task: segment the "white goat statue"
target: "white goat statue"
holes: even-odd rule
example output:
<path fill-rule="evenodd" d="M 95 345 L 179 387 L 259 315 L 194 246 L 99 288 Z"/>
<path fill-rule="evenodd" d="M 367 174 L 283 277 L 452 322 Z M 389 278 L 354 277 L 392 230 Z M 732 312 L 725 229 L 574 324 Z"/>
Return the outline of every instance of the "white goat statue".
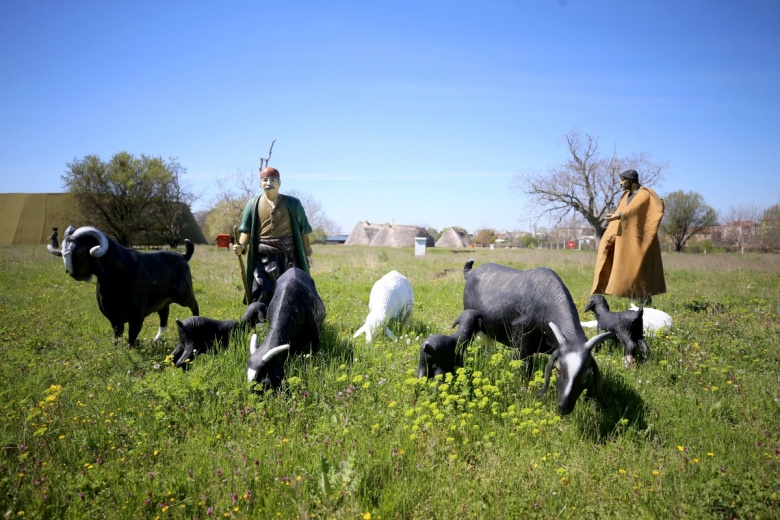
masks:
<path fill-rule="evenodd" d="M 371 290 L 369 300 L 369 311 L 364 324 L 354 333 L 353 338 L 365 333 L 367 343 L 371 343 L 374 336 L 383 328 L 386 335 L 391 339 L 395 337 L 393 333 L 387 326 L 388 322 L 392 319 L 404 320 L 408 318 L 412 310 L 414 298 L 412 285 L 407 278 L 397 271 L 393 270 L 387 273 L 374 284 Z"/>

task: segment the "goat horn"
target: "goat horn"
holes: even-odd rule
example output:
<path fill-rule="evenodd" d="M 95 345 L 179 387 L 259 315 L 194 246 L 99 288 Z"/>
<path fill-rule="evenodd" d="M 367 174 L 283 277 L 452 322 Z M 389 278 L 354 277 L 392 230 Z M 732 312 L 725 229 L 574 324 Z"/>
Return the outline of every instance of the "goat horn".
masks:
<path fill-rule="evenodd" d="M 537 398 L 541 398 L 547 391 L 549 387 L 549 382 L 553 367 L 558 357 L 558 350 L 555 350 L 550 356 L 550 358 L 544 372 L 544 382 L 542 387 L 536 395 Z"/>
<path fill-rule="evenodd" d="M 563 345 L 566 341 L 566 340 L 559 328 L 555 323 L 549 321 L 549 326 L 555 338 L 558 343 L 559 347 Z"/>
<path fill-rule="evenodd" d="M 606 339 L 615 336 L 612 332 L 606 332 L 595 336 L 586 342 L 585 347 L 586 351 L 592 351 L 592 349 Z"/>
<path fill-rule="evenodd" d="M 263 356 L 261 360 L 261 364 L 267 361 L 275 356 L 280 352 L 285 351 L 289 351 L 291 345 L 288 344 L 284 345 L 278 346 L 270 350 Z"/>
<path fill-rule="evenodd" d="M 101 257 L 108 251 L 109 243 L 107 236 L 103 232 L 96 228 L 89 226 L 78 228 L 72 235 L 72 239 L 76 239 L 77 237 L 85 235 L 95 237 L 100 244 L 91 248 L 90 253 L 93 257 Z"/>
<path fill-rule="evenodd" d="M 257 349 L 257 334 L 253 334 L 250 341 L 250 355 L 254 353 Z"/>

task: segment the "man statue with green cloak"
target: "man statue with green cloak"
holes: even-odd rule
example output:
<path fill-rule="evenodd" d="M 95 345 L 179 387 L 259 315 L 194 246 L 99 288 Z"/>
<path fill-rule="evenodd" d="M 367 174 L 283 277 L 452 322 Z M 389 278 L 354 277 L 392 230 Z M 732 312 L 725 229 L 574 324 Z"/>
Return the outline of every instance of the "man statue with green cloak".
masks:
<path fill-rule="evenodd" d="M 312 231 L 300 200 L 294 197 L 280 194 L 279 189 L 281 184 L 279 171 L 272 167 L 265 167 L 259 172 L 262 194 L 250 200 L 246 206 L 238 229 L 240 233 L 237 244 L 233 245 L 233 252 L 238 255 L 247 254 L 246 286 L 251 289 L 251 302 L 259 301 L 267 305 L 273 295 L 277 279 L 287 270 L 293 267 L 297 267 L 309 273 L 312 251 L 309 241 L 309 235 Z"/>

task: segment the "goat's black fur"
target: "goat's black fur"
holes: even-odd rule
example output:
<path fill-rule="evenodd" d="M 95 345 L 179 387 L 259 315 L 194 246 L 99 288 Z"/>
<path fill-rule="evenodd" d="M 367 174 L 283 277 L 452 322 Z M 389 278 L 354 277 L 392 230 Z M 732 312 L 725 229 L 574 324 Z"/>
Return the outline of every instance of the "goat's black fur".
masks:
<path fill-rule="evenodd" d="M 426 377 L 431 378 L 437 375 L 454 372 L 455 368 L 463 366 L 463 352 L 465 348 L 479 332 L 485 332 L 482 319 L 478 312 L 467 308 L 454 322 L 452 326 L 458 326 L 456 332 L 450 335 L 436 334 L 431 335 L 421 344 L 418 371 L 418 378 Z"/>
<path fill-rule="evenodd" d="M 592 295 L 586 307 L 585 312 L 591 311 L 595 313 L 598 330 L 612 333 L 617 340 L 624 345 L 624 354 L 628 360 L 635 359 L 637 347 L 644 357 L 648 356 L 649 350 L 644 338 L 643 321 L 643 308 L 639 306 L 638 310 L 628 310 L 617 312 L 611 312 L 605 297 L 601 295 Z"/>

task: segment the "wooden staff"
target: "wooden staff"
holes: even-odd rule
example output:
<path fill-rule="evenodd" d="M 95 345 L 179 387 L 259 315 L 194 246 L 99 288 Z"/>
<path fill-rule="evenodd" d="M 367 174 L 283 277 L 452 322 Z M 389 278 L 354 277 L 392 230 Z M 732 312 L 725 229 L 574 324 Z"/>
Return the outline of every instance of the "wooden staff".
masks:
<path fill-rule="evenodd" d="M 246 274 L 242 255 L 238 255 L 238 258 L 240 266 L 240 270 L 241 278 L 245 293 L 246 303 L 248 306 L 251 302 L 251 295 L 248 287 L 247 282 Z M 235 243 L 240 245 L 238 231 L 237 226 L 233 226 L 233 231 Z"/>

